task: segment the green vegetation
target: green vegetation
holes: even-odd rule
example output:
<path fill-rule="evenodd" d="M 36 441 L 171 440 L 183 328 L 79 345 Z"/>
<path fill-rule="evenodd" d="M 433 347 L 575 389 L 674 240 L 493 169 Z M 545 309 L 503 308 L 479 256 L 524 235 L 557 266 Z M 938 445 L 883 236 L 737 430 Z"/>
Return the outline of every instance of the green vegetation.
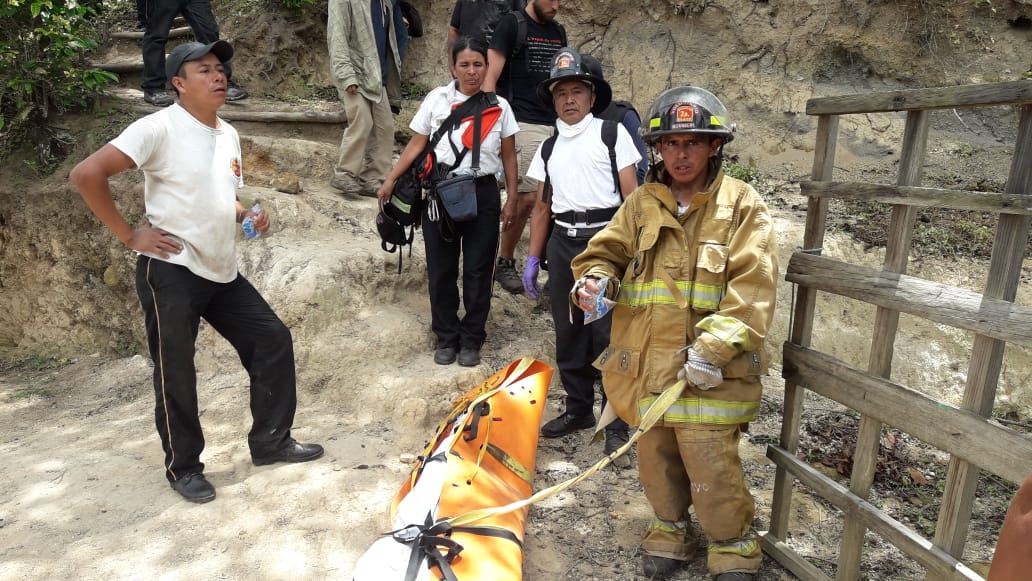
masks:
<path fill-rule="evenodd" d="M 300 9 L 315 5 L 317 0 L 280 0 L 281 4 L 285 7 L 293 9 Z"/>
<path fill-rule="evenodd" d="M 723 163 L 723 169 L 726 175 L 738 179 L 747 183 L 752 183 L 759 178 L 759 173 L 756 168 L 739 163 L 738 161 L 725 159 Z"/>
<path fill-rule="evenodd" d="M 402 96 L 404 99 L 415 100 L 422 100 L 432 89 L 420 84 L 403 81 L 401 86 Z"/>
<path fill-rule="evenodd" d="M 40 354 L 19 359 L 5 361 L 0 359 L 0 372 L 19 370 L 37 371 L 57 369 L 71 364 L 75 361 L 73 359 L 44 355 Z"/>
<path fill-rule="evenodd" d="M 36 154 L 33 166 L 40 172 L 51 171 L 68 147 L 69 138 L 47 126 L 50 113 L 85 107 L 103 86 L 117 80 L 117 76 L 112 73 L 88 67 L 84 56 L 96 49 L 95 8 L 74 0 L 6 0 L 0 6 L 0 19 L 4 24 L 0 29 L 0 147 L 0 159 L 6 156 L 14 146 L 27 141 L 35 147 Z"/>

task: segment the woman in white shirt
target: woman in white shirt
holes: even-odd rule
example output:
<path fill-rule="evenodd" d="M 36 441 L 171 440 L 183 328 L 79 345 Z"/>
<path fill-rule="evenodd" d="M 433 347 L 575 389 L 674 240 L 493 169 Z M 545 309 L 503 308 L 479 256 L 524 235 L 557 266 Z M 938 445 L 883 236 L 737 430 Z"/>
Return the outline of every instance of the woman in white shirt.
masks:
<path fill-rule="evenodd" d="M 455 108 L 470 98 L 483 99 L 480 157 L 476 176 L 477 217 L 469 222 L 452 222 L 444 216 L 432 216 L 424 210 L 422 225 L 426 256 L 433 331 L 437 339 L 434 361 L 442 366 L 457 361 L 464 366 L 477 366 L 480 362 L 480 349 L 486 337 L 485 325 L 489 314 L 492 291 L 494 261 L 499 239 L 499 221 L 503 230 L 509 228 L 515 210 L 514 197 L 510 197 L 503 208 L 495 174 L 504 170 L 507 191 L 516 192 L 517 167 L 515 141 L 518 125 L 509 103 L 503 98 L 481 93 L 481 85 L 487 70 L 487 45 L 478 39 L 459 38 L 451 49 L 451 70 L 454 80 L 431 91 L 421 104 L 409 126 L 415 133 L 377 194 L 381 204 L 387 203 L 397 180 L 417 159 L 429 144 L 430 139 Z M 462 142 L 465 133 L 468 144 L 472 131 L 472 115 L 447 131 L 434 148 L 438 165 L 459 173 L 472 170 L 472 154 Z M 460 254 L 462 258 L 462 295 L 464 315 L 460 320 L 458 283 Z M 461 158 L 457 167 L 451 167 L 456 161 L 456 151 Z M 439 214 L 445 211 L 437 204 Z"/>

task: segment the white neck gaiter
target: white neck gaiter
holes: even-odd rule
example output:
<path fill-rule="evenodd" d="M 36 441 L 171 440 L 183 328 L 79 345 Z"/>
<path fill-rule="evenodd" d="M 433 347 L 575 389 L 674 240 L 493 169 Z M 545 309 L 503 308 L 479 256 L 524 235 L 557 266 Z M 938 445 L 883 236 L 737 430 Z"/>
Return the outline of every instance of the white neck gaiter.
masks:
<path fill-rule="evenodd" d="M 568 124 L 560 119 L 556 119 L 556 125 L 559 135 L 565 138 L 571 138 L 575 137 L 584 131 L 590 124 L 594 118 L 590 111 L 581 121 L 573 125 Z"/>

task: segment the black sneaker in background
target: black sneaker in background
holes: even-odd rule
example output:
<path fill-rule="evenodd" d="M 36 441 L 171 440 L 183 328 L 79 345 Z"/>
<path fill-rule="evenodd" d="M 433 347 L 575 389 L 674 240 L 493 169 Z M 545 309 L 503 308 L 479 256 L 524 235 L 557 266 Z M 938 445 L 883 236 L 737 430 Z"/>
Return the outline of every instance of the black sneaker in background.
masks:
<path fill-rule="evenodd" d="M 524 289 L 521 276 L 516 270 L 514 258 L 507 259 L 499 257 L 496 264 L 494 278 L 505 290 L 513 294 L 517 294 L 522 293 Z"/>
<path fill-rule="evenodd" d="M 246 98 L 250 95 L 247 91 L 240 87 L 235 83 L 231 81 L 227 83 L 226 97 L 226 101 L 232 102 L 233 101 L 238 101 Z"/>
<path fill-rule="evenodd" d="M 472 347 L 462 347 L 457 358 L 459 366 L 472 367 L 479 365 L 481 361 L 479 349 Z"/>
<path fill-rule="evenodd" d="M 157 90 L 153 91 L 144 91 L 144 101 L 153 105 L 160 107 L 166 107 L 171 105 L 175 102 L 173 98 L 166 90 Z"/>
<path fill-rule="evenodd" d="M 605 443 L 604 447 L 604 451 L 607 456 L 615 452 L 629 441 L 627 426 L 615 428 L 607 426 L 604 430 Z M 618 468 L 629 468 L 631 465 L 631 460 L 628 451 L 612 460 L 611 464 Z"/>
<path fill-rule="evenodd" d="M 567 435 L 575 431 L 592 428 L 597 424 L 594 415 L 590 413 L 582 416 L 573 415 L 568 412 L 564 412 L 563 414 L 545 424 L 541 429 L 541 436 L 548 438 L 555 438 Z"/>

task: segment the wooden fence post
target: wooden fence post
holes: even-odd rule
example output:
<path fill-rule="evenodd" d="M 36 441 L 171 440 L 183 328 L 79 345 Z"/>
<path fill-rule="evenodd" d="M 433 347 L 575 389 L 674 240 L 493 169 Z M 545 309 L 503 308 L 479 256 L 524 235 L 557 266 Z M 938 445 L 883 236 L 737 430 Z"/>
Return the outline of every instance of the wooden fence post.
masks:
<path fill-rule="evenodd" d="M 962 555 L 966 540 L 973 500 L 979 472 L 978 467 L 955 457 L 950 458 L 942 505 L 938 518 L 934 543 L 959 559 Z M 1010 301 L 1014 300 L 1028 241 L 1030 218 L 1022 215 L 1001 214 L 997 229 L 984 296 Z M 974 341 L 962 408 L 986 417 L 991 415 L 1001 366 L 1005 342 L 978 334 Z M 1003 192 L 1032 196 L 1032 105 L 1023 105 L 1021 109 L 1018 134 L 1009 176 Z"/>

